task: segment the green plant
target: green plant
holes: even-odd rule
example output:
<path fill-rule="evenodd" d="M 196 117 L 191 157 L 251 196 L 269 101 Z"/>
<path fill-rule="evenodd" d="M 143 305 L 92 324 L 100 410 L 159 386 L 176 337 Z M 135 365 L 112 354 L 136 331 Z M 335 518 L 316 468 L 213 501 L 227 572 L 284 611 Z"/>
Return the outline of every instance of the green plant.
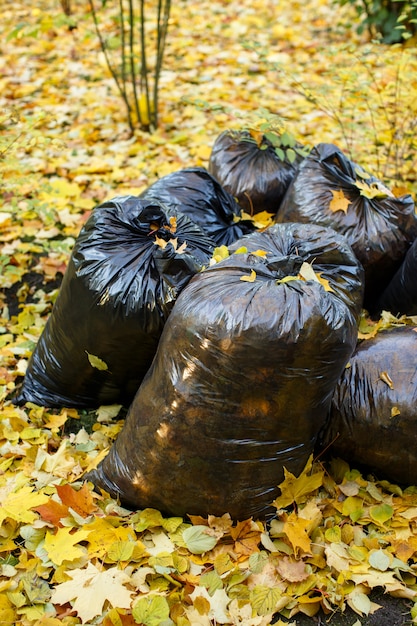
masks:
<path fill-rule="evenodd" d="M 352 6 L 359 20 L 356 30 L 360 34 L 367 30 L 371 39 L 379 38 L 383 43 L 392 44 L 416 35 L 417 31 L 417 0 L 334 0 L 335 3 L 343 6 L 348 5 Z"/>
<path fill-rule="evenodd" d="M 304 158 L 309 152 L 308 148 L 300 144 L 286 126 L 280 116 L 271 113 L 263 108 L 261 108 L 254 113 L 252 119 L 243 128 L 248 131 L 248 137 L 246 141 L 256 142 L 261 150 L 266 150 L 271 146 L 279 160 L 285 162 L 292 164 L 300 157 Z M 245 140 L 243 135 L 241 140 Z"/>
<path fill-rule="evenodd" d="M 171 0 L 159 0 L 151 10 L 144 0 L 119 0 L 113 3 L 101 0 L 102 10 L 110 3 L 110 10 L 105 13 L 105 22 L 101 24 L 95 1 L 90 0 L 90 8 L 99 42 L 108 67 L 125 105 L 129 127 L 133 133 L 137 126 L 146 131 L 153 131 L 158 126 L 158 102 L 159 80 L 161 72 L 170 12 Z M 152 28 L 152 18 L 155 24 Z"/>
<path fill-rule="evenodd" d="M 326 51 L 330 60 L 327 68 L 322 72 L 321 81 L 309 82 L 307 76 L 291 73 L 285 65 L 269 62 L 267 52 L 255 47 L 261 60 L 269 69 L 279 73 L 293 91 L 304 97 L 309 109 L 308 114 L 323 113 L 333 121 L 331 141 L 340 145 L 347 153 L 351 159 L 361 163 L 388 184 L 398 187 L 417 186 L 416 168 L 417 164 L 417 85 L 413 79 L 417 69 L 417 60 L 412 49 L 399 45 L 385 47 L 377 43 L 365 45 L 359 53 L 356 48 L 346 46 Z"/>

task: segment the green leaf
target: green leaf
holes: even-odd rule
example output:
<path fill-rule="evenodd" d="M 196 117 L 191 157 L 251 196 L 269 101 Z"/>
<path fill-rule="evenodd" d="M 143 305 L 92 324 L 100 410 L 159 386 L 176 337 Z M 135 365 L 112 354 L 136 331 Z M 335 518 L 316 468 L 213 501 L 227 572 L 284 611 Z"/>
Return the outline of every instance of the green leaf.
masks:
<path fill-rule="evenodd" d="M 101 359 L 100 358 L 85 351 L 88 357 L 88 359 L 92 367 L 103 371 L 108 370 L 108 365 Z"/>
<path fill-rule="evenodd" d="M 133 608 L 132 613 L 135 622 L 144 626 L 160 626 L 163 621 L 169 619 L 169 606 L 165 597 L 157 595 L 153 596 L 148 596 L 140 598 Z"/>
<path fill-rule="evenodd" d="M 264 137 L 270 142 L 272 146 L 277 147 L 281 145 L 281 140 L 279 136 L 275 133 L 271 131 L 267 131 L 269 132 L 264 133 Z"/>
<path fill-rule="evenodd" d="M 218 573 L 214 570 L 201 575 L 200 580 L 200 585 L 206 587 L 209 594 L 211 597 L 215 592 L 217 590 L 223 588 L 223 583 L 221 578 Z"/>
<path fill-rule="evenodd" d="M 256 552 L 250 555 L 249 560 L 249 567 L 252 573 L 260 573 L 264 568 L 268 560 L 268 555 L 263 551 L 259 552 Z"/>
<path fill-rule="evenodd" d="M 137 532 L 141 532 L 149 528 L 153 528 L 158 527 L 163 525 L 163 516 L 158 510 L 150 508 L 142 510 L 135 516 L 133 520 L 135 524 L 134 527 Z"/>
<path fill-rule="evenodd" d="M 390 565 L 390 558 L 388 554 L 381 549 L 371 552 L 368 559 L 371 566 L 380 571 L 386 571 Z"/>
<path fill-rule="evenodd" d="M 341 530 L 339 526 L 334 526 L 327 528 L 325 532 L 325 537 L 328 542 L 333 543 L 339 543 L 341 540 Z"/>
<path fill-rule="evenodd" d="M 111 544 L 107 552 L 108 558 L 115 562 L 128 561 L 131 559 L 135 545 L 133 541 L 117 541 Z"/>
<path fill-rule="evenodd" d="M 288 148 L 286 151 L 286 157 L 287 159 L 291 164 L 295 162 L 297 155 L 295 151 L 291 148 Z"/>
<path fill-rule="evenodd" d="M 203 525 L 197 525 L 187 528 L 183 533 L 183 538 L 189 551 L 195 554 L 202 554 L 213 549 L 217 542 L 217 538 L 215 536 L 208 534 L 208 527 Z"/>
<path fill-rule="evenodd" d="M 392 516 L 394 512 L 393 507 L 388 504 L 384 503 L 384 504 L 374 506 L 370 508 L 370 516 L 372 520 L 381 525 L 384 525 Z"/>
<path fill-rule="evenodd" d="M 368 615 L 371 609 L 371 602 L 368 596 L 361 592 L 353 592 L 346 597 L 348 603 L 354 611 L 362 615 Z"/>
<path fill-rule="evenodd" d="M 281 148 L 275 147 L 275 153 L 281 161 L 285 161 L 285 152 Z"/>
<path fill-rule="evenodd" d="M 284 131 L 281 136 L 281 145 L 291 148 L 293 148 L 294 147 L 296 142 L 294 137 L 289 133 L 286 131 Z"/>
<path fill-rule="evenodd" d="M 281 591 L 277 588 L 272 588 L 260 585 L 251 590 L 251 594 L 250 594 L 252 606 L 256 611 L 258 615 L 266 615 L 273 613 L 281 596 Z"/>

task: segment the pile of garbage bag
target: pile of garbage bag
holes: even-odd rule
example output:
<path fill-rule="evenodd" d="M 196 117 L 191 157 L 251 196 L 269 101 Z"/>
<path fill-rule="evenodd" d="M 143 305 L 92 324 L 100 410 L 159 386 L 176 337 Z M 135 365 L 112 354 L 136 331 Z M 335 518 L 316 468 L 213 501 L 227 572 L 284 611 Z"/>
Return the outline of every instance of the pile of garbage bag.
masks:
<path fill-rule="evenodd" d="M 155 507 L 170 515 L 230 513 L 234 518 L 268 517 L 285 469 L 298 475 L 313 451 L 323 449 L 365 466 L 387 478 L 407 483 L 417 477 L 417 459 L 411 445 L 416 399 L 416 331 L 411 326 L 383 330 L 370 339 L 358 340 L 358 322 L 365 315 L 374 320 L 386 309 L 396 314 L 415 315 L 417 310 L 416 271 L 417 216 L 411 195 L 396 196 L 380 181 L 351 160 L 334 144 L 318 144 L 306 155 L 301 144 L 292 142 L 284 158 L 267 132 L 261 138 L 245 130 L 222 133 L 214 145 L 208 169 L 194 166 L 162 177 L 137 196 L 119 196 L 96 207 L 77 238 L 55 304 L 32 355 L 15 404 L 30 402 L 43 406 L 96 408 L 104 404 L 122 403 L 128 410 L 125 424 L 107 456 L 85 477 L 132 508 Z M 255 220 L 263 212 L 274 217 L 272 225 Z"/>

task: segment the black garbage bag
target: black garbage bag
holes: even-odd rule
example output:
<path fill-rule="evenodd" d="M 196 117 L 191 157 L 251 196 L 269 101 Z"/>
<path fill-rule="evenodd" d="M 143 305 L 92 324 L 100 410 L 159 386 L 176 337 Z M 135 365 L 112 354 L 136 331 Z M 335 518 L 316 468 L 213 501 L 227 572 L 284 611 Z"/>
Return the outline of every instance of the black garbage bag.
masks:
<path fill-rule="evenodd" d="M 359 344 L 337 384 L 333 397 L 328 421 L 320 438 L 329 455 L 338 456 L 352 464 L 356 464 L 375 472 L 378 478 L 383 478 L 406 485 L 417 485 L 417 334 L 411 325 L 380 331 L 374 338 L 363 341 Z"/>
<path fill-rule="evenodd" d="M 292 146 L 282 146 L 278 136 L 274 133 L 264 133 L 259 137 L 248 130 L 226 130 L 216 138 L 210 155 L 208 169 L 226 190 L 236 198 L 244 211 L 252 215 L 265 211 L 275 215 L 304 155 L 303 147 L 297 143 Z"/>
<path fill-rule="evenodd" d="M 17 405 L 28 401 L 45 406 L 95 407 L 104 404 L 130 402 L 152 361 L 164 324 L 179 293 L 193 275 L 209 262 L 215 244 L 189 218 L 154 201 L 142 200 L 131 195 L 115 198 L 96 207 L 77 238 L 56 302 L 30 360 L 21 389 L 16 398 Z"/>
<path fill-rule="evenodd" d="M 106 457 L 86 478 L 132 508 L 153 507 L 173 515 L 230 513 L 234 519 L 267 516 L 283 476 L 283 466 L 297 475 L 304 468 L 326 416 L 335 385 L 356 344 L 358 318 L 362 302 L 362 268 L 344 238 L 332 230 L 312 225 L 283 224 L 246 236 L 240 241 L 249 251 L 236 253 L 196 275 L 180 294 L 167 321 L 152 365 L 129 409 L 124 427 Z M 304 280 L 300 273 L 314 272 Z"/>
<path fill-rule="evenodd" d="M 215 241 L 217 246 L 224 245 L 229 245 L 244 235 L 255 231 L 253 220 L 241 219 L 242 210 L 232 195 L 223 189 L 219 183 L 208 171 L 201 167 L 193 167 L 174 172 L 163 177 L 154 183 L 141 194 L 141 198 L 156 198 L 167 206 L 182 212 L 199 225 L 201 229 Z"/>
<path fill-rule="evenodd" d="M 385 310 L 397 315 L 407 315 L 412 316 L 417 315 L 417 240 L 415 240 L 407 252 L 405 257 L 401 265 L 383 292 L 377 303 L 377 312 L 379 313 Z"/>
<path fill-rule="evenodd" d="M 348 159 L 335 145 L 322 143 L 314 147 L 309 156 L 304 159 L 286 194 L 276 219 L 277 222 L 309 222 L 331 227 L 345 235 L 365 270 L 365 287 L 364 306 L 372 314 L 376 312 L 378 298 L 399 267 L 406 253 L 417 234 L 417 219 L 413 200 L 410 194 L 397 198 L 374 176 L 367 173 L 358 165 Z"/>

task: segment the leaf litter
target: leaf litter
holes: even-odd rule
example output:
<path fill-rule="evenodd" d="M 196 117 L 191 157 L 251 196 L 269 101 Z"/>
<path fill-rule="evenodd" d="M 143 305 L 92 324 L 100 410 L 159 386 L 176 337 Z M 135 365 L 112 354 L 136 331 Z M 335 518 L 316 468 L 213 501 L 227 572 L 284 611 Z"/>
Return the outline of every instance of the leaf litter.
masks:
<path fill-rule="evenodd" d="M 321 39 L 323 48 L 344 38 L 327 24 L 335 24 L 335 12 L 326 2 L 291 3 L 277 20 L 275 3 L 245 0 L 243 4 L 218 2 L 173 6 L 166 67 L 161 78 L 161 128 L 149 137 L 140 132 L 129 138 L 117 94 L 101 62 L 97 63 L 98 46 L 82 18 L 74 32 L 58 26 L 43 5 L 27 7 L 24 3 L 5 2 L 1 10 L 3 22 L 11 33 L 18 18 L 23 30 L 4 45 L 1 76 L 4 139 L 1 144 L 3 198 L 0 202 L 1 271 L 0 324 L 0 623 L 33 626 L 100 624 L 107 626 L 240 624 L 250 626 L 287 623 L 300 614 L 308 616 L 351 608 L 360 620 L 378 609 L 369 596 L 373 588 L 414 602 L 417 591 L 417 491 L 368 477 L 338 458 L 327 466 L 311 459 L 298 478 L 287 471 L 275 504 L 276 516 L 270 520 L 231 520 L 227 513 L 221 517 L 165 517 L 157 510 L 127 511 L 105 493 L 97 494 L 82 477 L 105 456 L 124 423 L 122 406 L 102 407 L 93 413 L 92 427 L 85 429 L 87 415 L 74 409 L 50 410 L 30 404 L 18 409 L 8 400 L 25 368 L 50 312 L 76 236 L 94 205 L 117 194 L 139 193 L 154 179 L 188 165 L 206 165 L 214 137 L 234 123 L 238 112 L 255 112 L 261 93 L 263 104 L 298 125 L 298 131 L 312 142 L 333 139 L 337 130 L 285 86 L 279 91 L 255 54 L 242 46 L 242 40 L 257 37 L 261 43 L 276 47 L 278 61 L 293 60 L 294 52 L 301 67 L 315 67 L 319 77 L 328 62 L 322 48 L 318 56 L 312 42 Z M 386 313 L 379 322 L 362 319 L 359 338 L 366 339 L 390 324 L 417 322 L 391 319 Z M 332 200 L 333 211 L 350 210 L 342 192 Z M 99 357 L 88 354 L 92 367 L 106 367 Z M 384 193 L 363 184 L 363 194 Z M 81 16 L 81 3 L 73 2 L 76 15 Z M 28 38 L 31 28 L 43 33 Z M 217 260 L 228 252 L 217 250 Z M 387 385 L 390 373 L 381 373 Z"/>

